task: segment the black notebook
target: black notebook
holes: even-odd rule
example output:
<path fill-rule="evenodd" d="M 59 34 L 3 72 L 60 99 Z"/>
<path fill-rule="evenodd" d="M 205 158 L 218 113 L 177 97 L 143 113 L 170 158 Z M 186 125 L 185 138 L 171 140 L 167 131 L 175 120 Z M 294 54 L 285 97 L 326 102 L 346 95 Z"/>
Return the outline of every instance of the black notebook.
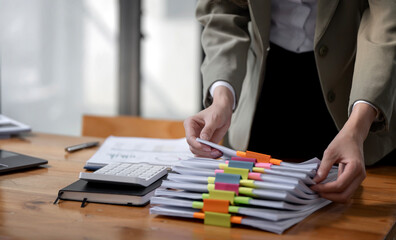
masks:
<path fill-rule="evenodd" d="M 166 178 L 165 176 L 147 187 L 136 185 L 125 185 L 103 183 L 89 182 L 81 179 L 58 191 L 58 196 L 54 203 L 56 203 L 60 200 L 82 201 L 81 207 L 84 207 L 86 203 L 90 202 L 122 205 L 139 206 L 147 205 L 154 193 L 155 189 L 161 186 L 162 180 Z"/>

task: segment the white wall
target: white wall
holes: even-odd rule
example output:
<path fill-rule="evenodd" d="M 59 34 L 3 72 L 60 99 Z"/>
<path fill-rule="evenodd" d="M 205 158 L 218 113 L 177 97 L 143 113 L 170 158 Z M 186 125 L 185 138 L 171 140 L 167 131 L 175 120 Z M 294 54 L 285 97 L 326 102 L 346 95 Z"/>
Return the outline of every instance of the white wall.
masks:
<path fill-rule="evenodd" d="M 117 115 L 118 68 L 117 64 L 118 22 L 118 0 L 0 0 L 0 43 L 2 84 L 1 88 L 2 94 L 1 99 L 2 113 L 31 126 L 33 131 L 71 135 L 79 135 L 81 131 L 81 116 L 85 113 L 105 115 Z M 143 0 L 143 17 L 142 21 L 145 38 L 142 44 L 142 113 L 146 117 L 182 119 L 198 111 L 200 104 L 199 75 L 199 28 L 194 18 L 195 0 Z"/>
<path fill-rule="evenodd" d="M 195 19 L 195 0 L 142 0 L 143 6 L 142 30 L 144 37 L 142 44 L 142 115 L 146 117 L 162 118 L 183 119 L 199 111 L 201 94 L 200 85 L 200 75 L 199 71 L 200 61 L 200 29 L 199 25 Z"/>

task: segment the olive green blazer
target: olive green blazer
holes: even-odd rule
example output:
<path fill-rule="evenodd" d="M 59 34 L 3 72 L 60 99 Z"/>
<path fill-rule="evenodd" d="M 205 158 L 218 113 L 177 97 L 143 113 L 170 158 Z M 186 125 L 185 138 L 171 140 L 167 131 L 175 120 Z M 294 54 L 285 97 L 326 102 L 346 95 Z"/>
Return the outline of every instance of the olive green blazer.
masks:
<path fill-rule="evenodd" d="M 372 129 L 365 143 L 364 150 L 366 165 L 373 164 L 395 148 L 396 142 L 396 0 L 318 0 L 318 8 L 314 44 L 314 51 L 324 98 L 328 109 L 338 129 L 342 128 L 350 113 L 353 103 L 358 100 L 364 100 L 370 102 L 383 113 L 384 121 L 373 124 Z M 226 142 L 234 149 L 243 150 L 247 148 L 250 135 L 250 131 L 258 98 L 265 75 L 266 55 L 269 50 L 269 37 L 271 6 L 271 0 L 249 0 L 247 7 L 239 7 L 228 0 L 217 1 L 209 0 L 200 0 L 197 5 L 196 14 L 198 21 L 204 26 L 202 34 L 202 45 L 206 55 L 202 67 L 204 103 L 205 107 L 211 105 L 211 98 L 208 89 L 216 81 L 221 80 L 229 82 L 235 88 L 237 105 L 232 118 L 231 126 L 227 134 L 228 138 Z M 312 108 L 313 117 L 316 112 Z"/>

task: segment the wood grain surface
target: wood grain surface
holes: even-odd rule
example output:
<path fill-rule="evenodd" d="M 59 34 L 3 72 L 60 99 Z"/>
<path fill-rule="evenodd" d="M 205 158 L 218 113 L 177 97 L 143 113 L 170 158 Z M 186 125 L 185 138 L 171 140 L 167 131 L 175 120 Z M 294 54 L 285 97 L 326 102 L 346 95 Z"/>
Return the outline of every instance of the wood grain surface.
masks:
<path fill-rule="evenodd" d="M 0 140 L 0 148 L 6 150 L 17 152 L 48 160 L 48 165 L 40 168 L 0 175 L 0 239 L 294 239 L 371 239 L 394 239 L 395 229 L 393 228 L 396 217 L 396 165 L 379 165 L 367 169 L 367 178 L 348 204 L 339 204 L 333 203 L 313 214 L 281 235 L 270 233 L 247 227 L 235 226 L 229 228 L 206 226 L 199 220 L 164 217 L 149 214 L 149 206 L 143 207 L 135 207 L 88 203 L 85 208 L 81 208 L 79 202 L 67 201 L 62 201 L 57 204 L 53 204 L 59 190 L 77 180 L 79 172 L 83 171 L 84 164 L 95 152 L 97 148 L 87 149 L 73 153 L 66 153 L 63 149 L 67 146 L 89 141 L 96 140 L 103 142 L 104 139 L 89 137 L 74 137 L 35 133 L 31 133 L 18 138 Z"/>

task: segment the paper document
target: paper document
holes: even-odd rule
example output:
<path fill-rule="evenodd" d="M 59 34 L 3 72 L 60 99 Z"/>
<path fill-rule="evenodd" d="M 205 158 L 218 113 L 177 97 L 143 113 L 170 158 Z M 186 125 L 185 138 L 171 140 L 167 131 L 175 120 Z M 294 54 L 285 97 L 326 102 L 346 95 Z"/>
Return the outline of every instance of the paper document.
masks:
<path fill-rule="evenodd" d="M 99 149 L 86 163 L 85 168 L 94 170 L 106 165 L 111 162 L 126 162 L 139 163 L 144 162 L 152 164 L 168 166 L 175 166 L 179 161 L 191 158 L 193 155 L 190 150 L 185 138 L 179 139 L 160 139 L 146 138 L 124 137 L 119 137 L 109 136 Z"/>

